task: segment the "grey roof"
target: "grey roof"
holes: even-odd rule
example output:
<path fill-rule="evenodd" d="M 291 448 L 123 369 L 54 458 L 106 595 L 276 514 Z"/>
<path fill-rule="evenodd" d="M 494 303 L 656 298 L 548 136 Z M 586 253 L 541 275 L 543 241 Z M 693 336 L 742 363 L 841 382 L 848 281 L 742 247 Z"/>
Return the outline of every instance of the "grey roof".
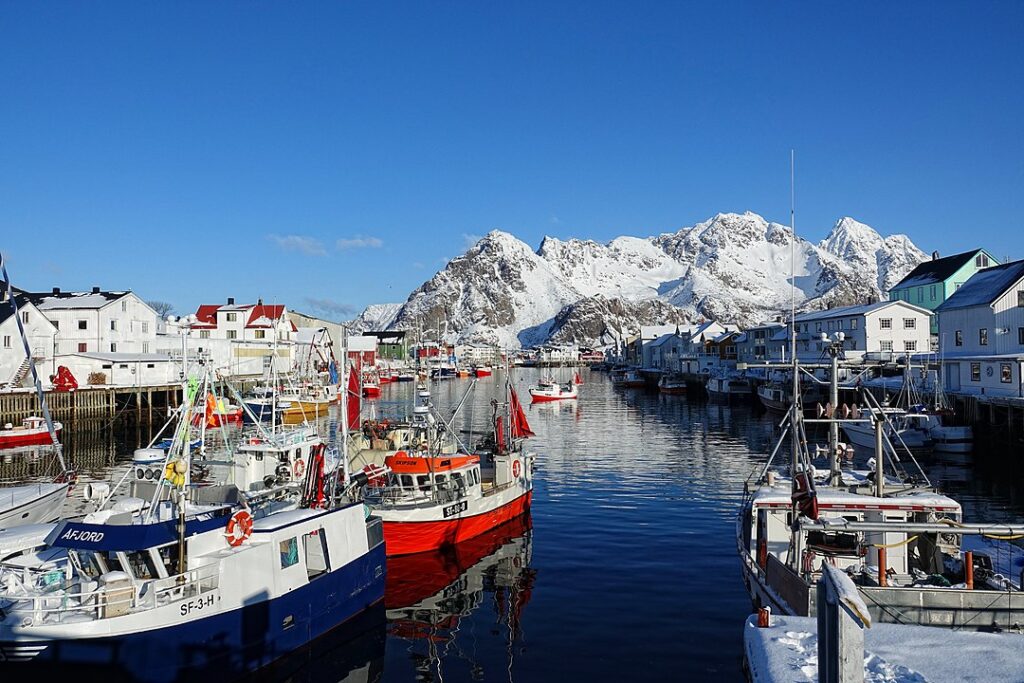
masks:
<path fill-rule="evenodd" d="M 652 348 L 661 346 L 665 344 L 669 341 L 673 339 L 677 339 L 682 341 L 681 335 L 677 335 L 673 332 L 674 333 L 666 334 L 662 335 L 655 340 L 649 343 L 648 346 Z"/>
<path fill-rule="evenodd" d="M 864 315 L 889 306 L 903 306 L 931 315 L 927 310 L 902 301 L 883 301 L 878 303 L 840 307 L 818 311 L 811 311 L 799 314 L 795 318 L 796 323 L 802 322 Z"/>
<path fill-rule="evenodd" d="M 130 291 L 68 292 L 58 290 L 54 292 L 23 292 L 28 298 L 40 311 L 62 309 L 98 309 L 131 293 Z"/>
<path fill-rule="evenodd" d="M 981 305 L 991 305 L 1006 292 L 1024 277 L 1024 259 L 984 269 L 977 272 L 944 302 L 935 310 L 942 311 Z"/>
<path fill-rule="evenodd" d="M 13 315 L 13 310 L 9 301 L 5 299 L 0 302 L 0 325 Z M 26 304 L 31 303 L 26 293 L 18 291 L 15 287 L 15 301 L 17 304 L 20 311 Z"/>
<path fill-rule="evenodd" d="M 980 253 L 985 253 L 994 264 L 995 260 L 982 249 L 976 249 L 971 251 L 923 262 L 916 267 L 891 289 L 895 290 L 910 287 L 943 282 L 972 260 Z"/>

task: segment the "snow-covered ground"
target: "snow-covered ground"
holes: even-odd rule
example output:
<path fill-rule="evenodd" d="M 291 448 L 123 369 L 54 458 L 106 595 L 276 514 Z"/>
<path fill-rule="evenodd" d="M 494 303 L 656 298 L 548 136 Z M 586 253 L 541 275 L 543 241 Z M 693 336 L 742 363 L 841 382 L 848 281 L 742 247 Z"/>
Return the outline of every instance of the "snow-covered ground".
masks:
<path fill-rule="evenodd" d="M 956 631 L 934 627 L 885 624 L 875 624 L 864 631 L 865 639 L 864 667 L 866 683 L 987 683 L 1024 681 L 1024 635 Z M 747 663 L 754 683 L 802 683 L 817 680 L 817 623 L 815 618 L 772 616 L 772 625 L 767 629 L 758 628 L 756 615 L 752 615 L 745 624 L 744 640 Z"/>

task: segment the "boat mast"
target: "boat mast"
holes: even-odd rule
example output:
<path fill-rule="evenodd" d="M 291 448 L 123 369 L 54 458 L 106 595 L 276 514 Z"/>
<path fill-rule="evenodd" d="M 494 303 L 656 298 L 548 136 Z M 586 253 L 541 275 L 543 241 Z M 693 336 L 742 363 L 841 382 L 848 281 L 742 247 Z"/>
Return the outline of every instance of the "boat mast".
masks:
<path fill-rule="evenodd" d="M 51 414 L 43 392 L 41 382 L 28 340 L 26 331 L 18 309 L 16 299 L 6 267 L 5 261 L 2 253 L 0 253 L 0 270 L 2 274 L 4 285 L 4 291 L 8 298 L 21 338 L 26 356 L 33 379 L 34 388 L 47 426 L 58 462 L 61 468 L 62 475 L 68 473 L 68 468 L 63 457 L 62 445 L 56 435 Z"/>
<path fill-rule="evenodd" d="M 340 452 L 342 471 L 343 491 L 347 488 L 349 481 L 348 440 L 349 428 L 348 405 L 348 383 L 345 379 L 345 371 L 348 365 L 347 340 L 347 329 L 346 325 L 341 325 L 342 336 L 341 343 L 342 357 L 345 363 L 341 370 L 340 376 L 341 386 L 341 396 L 342 436 Z"/>
<path fill-rule="evenodd" d="M 791 148 L 791 269 L 791 314 L 790 323 L 791 327 L 792 397 L 790 409 L 791 445 L 791 453 L 790 474 L 795 490 L 797 469 L 799 458 L 799 445 L 800 431 L 798 427 L 800 398 L 799 389 L 799 368 L 797 360 L 797 326 L 795 318 L 796 298 L 796 242 L 795 219 L 795 151 Z"/>

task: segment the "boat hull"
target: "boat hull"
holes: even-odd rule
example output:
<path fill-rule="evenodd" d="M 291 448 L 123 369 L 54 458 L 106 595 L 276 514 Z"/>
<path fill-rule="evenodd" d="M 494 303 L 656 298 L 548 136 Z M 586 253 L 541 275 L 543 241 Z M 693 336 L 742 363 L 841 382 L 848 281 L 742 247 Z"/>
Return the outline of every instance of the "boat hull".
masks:
<path fill-rule="evenodd" d="M 388 556 L 403 555 L 430 551 L 453 545 L 475 537 L 519 517 L 529 511 L 532 499 L 532 490 L 529 490 L 502 505 L 470 516 L 430 521 L 389 521 L 385 518 L 383 524 L 385 543 Z"/>
<path fill-rule="evenodd" d="M 363 387 L 362 393 L 364 397 L 369 398 L 376 398 L 381 396 L 381 390 L 379 386 L 367 385 Z"/>
<path fill-rule="evenodd" d="M 59 518 L 68 494 L 68 484 L 40 484 L 0 489 L 0 530 L 22 525 L 53 522 Z"/>
<path fill-rule="evenodd" d="M 0 449 L 10 448 L 33 445 L 48 445 L 52 444 L 50 433 L 46 428 L 39 430 L 6 430 L 0 431 Z M 55 425 L 55 432 L 59 439 L 61 426 Z"/>
<path fill-rule="evenodd" d="M 50 668 L 62 670 L 72 666 L 77 673 L 102 673 L 106 680 L 179 681 L 183 672 L 196 671 L 206 676 L 235 677 L 264 667 L 335 629 L 382 601 L 384 593 L 384 546 L 379 545 L 360 558 L 303 586 L 271 600 L 256 600 L 245 607 L 165 627 L 116 635 L 96 634 L 58 640 L 14 639 L 7 629 L 0 630 L 0 662 L 31 662 L 33 676 Z"/>
<path fill-rule="evenodd" d="M 530 393 L 532 402 L 547 402 L 563 400 L 569 400 L 578 398 L 578 393 L 574 392 L 570 393 L 564 393 L 554 394 L 536 391 L 531 388 Z"/>

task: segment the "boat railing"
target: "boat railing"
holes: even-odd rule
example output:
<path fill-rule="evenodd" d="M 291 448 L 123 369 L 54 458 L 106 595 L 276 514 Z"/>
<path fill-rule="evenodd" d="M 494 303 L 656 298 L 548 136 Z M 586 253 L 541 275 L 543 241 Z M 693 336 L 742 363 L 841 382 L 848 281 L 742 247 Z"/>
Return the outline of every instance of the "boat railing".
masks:
<path fill-rule="evenodd" d="M 439 484 L 410 487 L 390 486 L 366 487 L 365 499 L 386 507 L 401 505 L 417 504 L 428 502 L 451 503 L 461 498 L 463 494 L 459 487 L 448 482 L 438 483 Z"/>
<path fill-rule="evenodd" d="M 0 613 L 15 613 L 31 621 L 31 625 L 47 625 L 81 621 L 83 617 L 98 620 L 153 610 L 183 600 L 193 599 L 217 589 L 219 585 L 219 567 L 214 563 L 176 575 L 158 579 L 134 581 L 126 575 L 123 580 L 116 580 L 99 588 L 74 592 L 62 589 L 66 582 L 61 580 L 46 582 L 45 572 L 33 582 L 43 592 L 34 594 L 19 594 L 7 596 L 8 605 Z M 50 573 L 59 572 L 62 579 L 65 575 L 65 571 L 50 569 Z"/>

